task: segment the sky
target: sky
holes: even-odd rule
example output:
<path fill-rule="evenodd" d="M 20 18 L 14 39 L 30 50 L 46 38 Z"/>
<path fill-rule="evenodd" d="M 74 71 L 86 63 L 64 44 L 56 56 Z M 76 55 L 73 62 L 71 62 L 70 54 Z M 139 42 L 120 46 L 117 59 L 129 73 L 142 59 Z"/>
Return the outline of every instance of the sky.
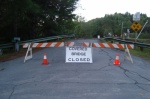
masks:
<path fill-rule="evenodd" d="M 136 14 L 134 13 L 139 12 L 145 14 L 149 17 L 150 17 L 150 5 L 149 0 L 80 0 L 77 5 L 77 8 L 73 13 L 83 17 L 85 18 L 85 21 L 88 21 L 92 19 L 104 17 L 106 13 L 107 14 L 113 14 L 117 12 L 117 13 L 121 13 L 124 14 L 125 12 L 129 12 L 131 14 Z"/>

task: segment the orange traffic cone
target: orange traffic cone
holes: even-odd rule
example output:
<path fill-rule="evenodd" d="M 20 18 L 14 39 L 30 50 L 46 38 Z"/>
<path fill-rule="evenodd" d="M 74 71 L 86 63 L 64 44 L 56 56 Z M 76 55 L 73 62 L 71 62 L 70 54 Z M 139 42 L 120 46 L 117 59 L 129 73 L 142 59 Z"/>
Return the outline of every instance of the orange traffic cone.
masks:
<path fill-rule="evenodd" d="M 44 65 L 48 65 L 49 64 L 47 58 L 46 53 L 44 53 L 44 57 L 42 65 L 43 64 Z"/>
<path fill-rule="evenodd" d="M 119 54 L 116 54 L 116 58 L 114 62 L 114 65 L 120 65 Z"/>

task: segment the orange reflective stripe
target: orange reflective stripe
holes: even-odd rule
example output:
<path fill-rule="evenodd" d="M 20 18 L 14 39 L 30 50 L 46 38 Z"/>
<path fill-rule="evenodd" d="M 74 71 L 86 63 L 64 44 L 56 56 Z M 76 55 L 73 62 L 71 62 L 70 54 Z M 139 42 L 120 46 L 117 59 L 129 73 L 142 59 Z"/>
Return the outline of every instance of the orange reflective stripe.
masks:
<path fill-rule="evenodd" d="M 72 44 L 70 43 L 72 42 L 68 42 L 68 45 Z"/>
<path fill-rule="evenodd" d="M 127 47 L 130 49 L 132 49 L 132 48 L 129 43 L 128 45 L 127 43 Z"/>
<path fill-rule="evenodd" d="M 116 48 L 111 44 L 113 43 L 108 43 L 109 47 L 112 48 Z"/>
<path fill-rule="evenodd" d="M 62 44 L 62 42 L 57 42 L 55 46 L 56 47 L 60 47 L 58 46 Z"/>
<path fill-rule="evenodd" d="M 37 43 L 39 44 L 35 47 L 42 47 L 40 46 L 44 43 Z"/>
<path fill-rule="evenodd" d="M 46 46 L 47 47 L 51 47 L 49 46 L 53 43 L 49 42 Z"/>
<path fill-rule="evenodd" d="M 116 45 L 120 48 L 124 48 L 121 44 L 118 44 Z"/>
<path fill-rule="evenodd" d="M 83 45 L 84 47 L 88 47 L 87 46 L 84 42 Z"/>
<path fill-rule="evenodd" d="M 103 43 L 99 43 L 99 44 L 102 48 L 106 48 Z"/>
<path fill-rule="evenodd" d="M 92 44 L 93 45 L 91 46 L 96 48 L 96 46 L 93 42 Z"/>

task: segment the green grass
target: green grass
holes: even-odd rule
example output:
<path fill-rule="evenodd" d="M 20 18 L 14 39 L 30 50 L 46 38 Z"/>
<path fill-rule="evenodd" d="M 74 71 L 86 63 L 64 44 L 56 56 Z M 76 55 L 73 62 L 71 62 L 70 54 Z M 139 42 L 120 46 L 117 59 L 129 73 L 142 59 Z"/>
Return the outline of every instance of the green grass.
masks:
<path fill-rule="evenodd" d="M 150 61 L 150 48 L 144 48 L 144 50 L 142 52 L 139 47 L 135 47 L 137 48 L 130 50 L 131 54 L 136 55 L 134 56 L 138 56 Z"/>
<path fill-rule="evenodd" d="M 150 44 L 150 39 L 139 39 L 138 41 L 148 44 Z"/>
<path fill-rule="evenodd" d="M 130 51 L 133 55 L 138 56 L 150 61 L 150 48 L 144 48 L 144 50 L 142 52 L 139 47 L 134 48 L 136 49 L 130 50 Z M 139 39 L 136 41 L 141 42 L 142 42 L 146 44 L 150 44 L 150 39 Z"/>

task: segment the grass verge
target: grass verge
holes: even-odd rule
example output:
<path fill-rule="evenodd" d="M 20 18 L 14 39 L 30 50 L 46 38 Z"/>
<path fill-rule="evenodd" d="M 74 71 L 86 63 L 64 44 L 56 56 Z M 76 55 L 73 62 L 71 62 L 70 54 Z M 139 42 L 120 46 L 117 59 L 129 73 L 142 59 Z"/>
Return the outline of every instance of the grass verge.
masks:
<path fill-rule="evenodd" d="M 135 55 L 136 56 L 144 58 L 146 60 L 150 61 L 150 48 L 144 48 L 142 52 L 139 47 L 135 47 L 137 48 L 130 50 L 131 54 Z"/>
<path fill-rule="evenodd" d="M 0 62 L 3 62 L 15 59 L 20 57 L 25 56 L 27 49 L 22 49 L 24 48 L 20 49 L 20 51 L 18 52 L 11 52 L 1 55 L 0 56 Z M 37 49 L 33 49 L 33 53 L 37 52 L 38 51 L 43 49 L 44 48 L 39 48 Z"/>

